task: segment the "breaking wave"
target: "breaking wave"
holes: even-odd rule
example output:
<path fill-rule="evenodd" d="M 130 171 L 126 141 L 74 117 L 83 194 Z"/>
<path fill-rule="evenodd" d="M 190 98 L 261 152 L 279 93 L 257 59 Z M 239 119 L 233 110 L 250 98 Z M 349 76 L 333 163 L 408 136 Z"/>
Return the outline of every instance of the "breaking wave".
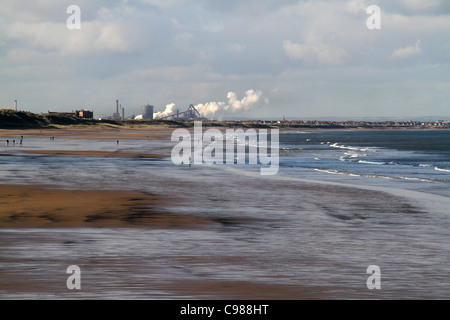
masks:
<path fill-rule="evenodd" d="M 450 170 L 448 169 L 444 169 L 437 167 L 435 167 L 436 172 L 437 171 L 444 172 L 449 172 L 450 174 Z"/>

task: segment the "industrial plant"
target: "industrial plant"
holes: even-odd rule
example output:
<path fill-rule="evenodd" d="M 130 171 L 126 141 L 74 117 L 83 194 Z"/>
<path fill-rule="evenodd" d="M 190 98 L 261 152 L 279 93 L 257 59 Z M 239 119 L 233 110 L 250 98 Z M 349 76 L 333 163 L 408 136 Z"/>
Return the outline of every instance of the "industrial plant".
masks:
<path fill-rule="evenodd" d="M 137 116 L 132 115 L 127 118 L 125 114 L 125 108 L 120 103 L 118 99 L 115 102 L 114 112 L 109 115 L 102 115 L 97 119 L 102 120 L 161 120 L 184 121 L 205 121 L 209 120 L 202 115 L 192 103 L 185 111 L 176 110 L 173 108 L 168 108 L 164 111 L 155 113 L 155 107 L 149 104 L 142 106 L 141 109 L 142 114 Z M 94 119 L 94 111 L 85 109 L 78 110 L 72 111 L 73 112 L 52 111 L 48 111 L 48 115 L 61 115 L 84 119 Z M 18 105 L 17 100 L 14 100 L 14 110 L 18 112 Z M 176 106 L 173 104 L 169 106 Z"/>
<path fill-rule="evenodd" d="M 142 107 L 142 115 L 135 117 L 135 120 L 150 120 L 154 119 L 161 120 L 187 121 L 194 121 L 206 120 L 195 107 L 191 104 L 186 110 L 181 112 L 178 110 L 156 114 L 156 117 L 154 111 L 154 106 L 150 105 L 146 105 Z"/>
<path fill-rule="evenodd" d="M 116 100 L 115 107 L 115 112 L 111 115 L 113 116 L 103 116 L 98 120 L 125 120 L 125 107 L 124 109 L 120 103 L 119 105 L 119 100 Z"/>
<path fill-rule="evenodd" d="M 77 110 L 70 112 L 56 112 L 48 111 L 48 114 L 51 115 L 61 115 L 79 118 L 86 119 L 93 119 L 94 117 L 94 112 L 90 110 L 80 109 L 82 110 Z"/>
<path fill-rule="evenodd" d="M 169 115 L 161 117 L 158 117 L 159 120 L 169 120 L 186 121 L 190 121 L 195 120 L 199 121 L 204 120 L 202 121 L 207 120 L 206 118 L 202 117 L 202 116 L 198 110 L 191 104 L 186 111 L 181 112 L 177 110 L 173 113 Z"/>
<path fill-rule="evenodd" d="M 154 111 L 154 107 L 151 105 L 147 105 L 142 107 L 142 120 L 151 120 L 155 117 L 153 115 Z"/>

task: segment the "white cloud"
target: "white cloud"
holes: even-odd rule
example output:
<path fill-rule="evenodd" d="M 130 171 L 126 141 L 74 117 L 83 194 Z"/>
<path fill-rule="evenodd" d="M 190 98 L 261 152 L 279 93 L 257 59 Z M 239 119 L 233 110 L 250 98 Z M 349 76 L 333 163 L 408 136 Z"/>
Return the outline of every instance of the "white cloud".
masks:
<path fill-rule="evenodd" d="M 417 40 L 415 44 L 413 45 L 402 48 L 397 49 L 392 53 L 391 58 L 395 59 L 398 58 L 407 58 L 413 56 L 422 54 L 422 50 L 420 46 L 420 40 Z"/>
<path fill-rule="evenodd" d="M 349 55 L 346 50 L 344 45 L 349 35 L 347 30 L 356 18 L 348 13 L 361 8 L 362 1 L 358 0 L 354 0 L 349 2 L 333 1 L 301 1 L 290 8 L 284 8 L 282 11 L 288 20 L 286 23 L 291 25 L 292 32 L 290 37 L 286 37 L 282 43 L 282 49 L 285 54 L 293 60 L 302 61 L 304 64 L 314 66 L 336 66 L 344 64 Z M 297 39 L 299 32 L 301 36 L 301 40 L 293 40 L 294 36 Z M 283 17 L 281 15 L 279 22 Z"/>
<path fill-rule="evenodd" d="M 162 8 L 167 8 L 171 7 L 175 5 L 181 5 L 183 1 L 181 0 L 141 0 L 143 3 L 151 5 L 155 7 Z"/>
<path fill-rule="evenodd" d="M 430 10 L 435 10 L 440 8 L 444 6 L 446 1 L 447 2 L 449 1 L 445 0 L 425 0 L 427 1 L 421 0 L 398 0 L 399 3 L 404 7 L 411 10 L 421 12 L 419 11 Z"/>
<path fill-rule="evenodd" d="M 282 47 L 284 51 L 291 59 L 295 60 L 299 60 L 304 62 L 308 64 L 316 64 L 326 66 L 334 66 L 343 64 L 348 56 L 348 55 L 344 49 L 334 45 L 324 43 L 320 41 L 316 40 L 311 40 L 307 41 L 303 44 L 293 42 L 289 40 L 285 40 Z"/>
<path fill-rule="evenodd" d="M 233 43 L 235 44 L 230 44 L 228 47 L 229 50 L 231 51 L 238 52 L 242 51 L 246 49 L 246 47 L 247 46 L 243 45 L 237 43 Z"/>
<path fill-rule="evenodd" d="M 351 0 L 346 3 L 346 8 L 349 12 L 357 14 L 356 13 L 366 12 L 365 11 L 368 6 L 366 3 L 366 0 Z"/>
<path fill-rule="evenodd" d="M 90 54 L 108 51 L 121 52 L 128 52 L 132 46 L 125 35 L 123 26 L 119 23 L 113 23 L 97 21 L 93 22 L 83 22 L 81 30 L 68 30 L 64 24 L 58 24 L 50 22 L 28 23 L 18 22 L 5 26 L 5 34 L 8 40 L 22 41 L 25 46 L 37 50 L 45 50 L 56 51 L 64 56 L 82 54 Z"/>

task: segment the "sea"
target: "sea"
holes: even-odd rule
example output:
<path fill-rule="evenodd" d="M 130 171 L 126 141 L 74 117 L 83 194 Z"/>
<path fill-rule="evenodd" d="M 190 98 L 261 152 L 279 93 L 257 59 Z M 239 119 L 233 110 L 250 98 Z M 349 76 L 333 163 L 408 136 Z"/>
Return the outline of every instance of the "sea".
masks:
<path fill-rule="evenodd" d="M 166 196 L 177 200 L 162 209 L 189 215 L 212 218 L 219 223 L 206 229 L 153 228 L 0 229 L 0 299 L 127 299 L 170 300 L 175 299 L 393 299 L 450 299 L 450 130 L 429 129 L 425 130 L 304 130 L 288 129 L 279 132 L 279 169 L 276 175 L 264 176 L 260 174 L 261 164 L 174 164 L 170 157 L 155 159 L 24 154 L 21 150 L 72 150 L 170 154 L 176 143 L 168 139 L 124 139 L 120 141 L 103 139 L 52 138 L 47 135 L 23 136 L 23 144 L 14 136 L 0 137 L 0 184 L 43 185 L 76 190 L 130 190 Z M 81 290 L 69 290 L 66 284 L 68 266 L 77 265 L 81 271 Z M 20 279 L 19 286 L 8 285 L 11 278 Z M 7 139 L 16 139 L 16 145 L 3 143 Z M 373 273 L 373 265 L 380 271 Z"/>

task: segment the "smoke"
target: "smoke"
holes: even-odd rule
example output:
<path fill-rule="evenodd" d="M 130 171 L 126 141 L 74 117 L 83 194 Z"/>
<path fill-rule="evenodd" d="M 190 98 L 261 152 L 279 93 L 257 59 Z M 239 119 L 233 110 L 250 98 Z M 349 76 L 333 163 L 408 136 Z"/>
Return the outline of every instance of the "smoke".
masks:
<path fill-rule="evenodd" d="M 199 104 L 195 107 L 200 113 L 204 117 L 209 117 L 207 118 L 215 117 L 217 114 L 220 118 L 229 113 L 243 113 L 247 112 L 261 100 L 262 95 L 262 91 L 256 91 L 251 89 L 251 90 L 246 91 L 244 99 L 238 100 L 237 95 L 233 92 L 229 92 L 227 95 L 228 102 L 211 102 L 204 104 Z"/>
<path fill-rule="evenodd" d="M 221 118 L 226 115 L 229 114 L 243 113 L 247 112 L 259 102 L 261 101 L 262 96 L 262 92 L 251 89 L 245 92 L 245 97 L 239 100 L 235 92 L 229 92 L 227 95 L 228 102 L 210 102 L 203 104 L 199 104 L 194 107 L 198 110 L 202 117 L 211 118 Z M 173 103 L 168 105 L 167 105 L 164 111 L 156 113 L 154 113 L 154 119 L 160 119 L 160 118 L 172 115 L 176 113 L 175 104 Z M 269 101 L 265 98 L 264 102 L 266 103 Z"/>
<path fill-rule="evenodd" d="M 173 103 L 167 105 L 164 111 L 155 113 L 153 114 L 153 118 L 155 119 L 159 119 L 164 117 L 169 116 L 175 113 L 176 113 L 175 104 Z"/>

